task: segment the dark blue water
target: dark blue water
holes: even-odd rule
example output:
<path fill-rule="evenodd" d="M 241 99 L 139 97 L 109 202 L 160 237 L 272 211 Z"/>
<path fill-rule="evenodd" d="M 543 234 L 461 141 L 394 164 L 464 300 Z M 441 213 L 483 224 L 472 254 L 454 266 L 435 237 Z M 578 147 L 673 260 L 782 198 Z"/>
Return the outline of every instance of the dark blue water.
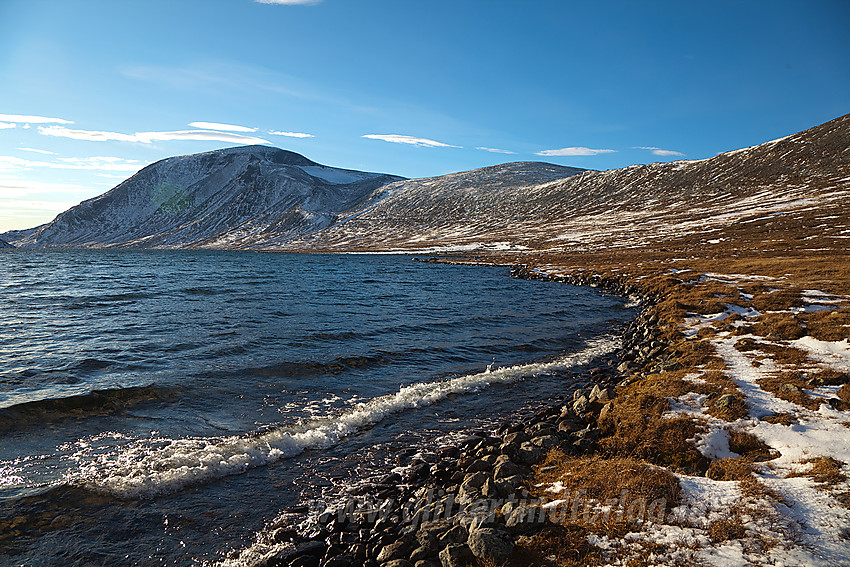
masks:
<path fill-rule="evenodd" d="M 174 565 L 214 564 L 232 550 L 244 548 L 281 509 L 321 495 L 387 469 L 399 449 L 427 444 L 440 436 L 492 422 L 573 387 L 570 371 L 617 346 L 610 329 L 633 315 L 621 299 L 566 285 L 510 279 L 506 268 L 429 265 L 398 256 L 306 255 L 197 251 L 94 251 L 48 252 L 3 251 L 0 262 L 0 564 L 78 565 L 93 564 Z"/>

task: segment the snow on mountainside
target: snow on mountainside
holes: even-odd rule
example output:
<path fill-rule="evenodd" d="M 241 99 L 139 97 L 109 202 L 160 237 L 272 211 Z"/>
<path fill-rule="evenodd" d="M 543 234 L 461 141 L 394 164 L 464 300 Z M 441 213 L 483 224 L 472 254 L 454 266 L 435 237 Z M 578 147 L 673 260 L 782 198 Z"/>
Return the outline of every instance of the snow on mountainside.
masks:
<path fill-rule="evenodd" d="M 338 214 L 357 205 L 381 186 L 403 178 L 395 176 L 338 169 L 317 164 L 298 154 L 266 146 L 246 146 L 166 159 L 149 166 L 103 195 L 84 202 L 61 214 L 52 222 L 34 229 L 7 233 L 6 237 L 21 248 L 86 247 L 139 247 L 178 248 L 182 247 L 239 248 L 261 245 L 272 246 L 289 237 L 322 229 L 334 223 Z"/>
<path fill-rule="evenodd" d="M 850 239 L 850 225 L 844 204 L 850 201 L 850 118 L 850 114 L 803 132 L 752 147 L 724 153 L 709 159 L 640 165 L 600 172 L 536 162 L 516 162 L 432 178 L 412 180 L 321 166 L 298 154 L 262 146 L 249 146 L 167 159 L 153 164 L 105 194 L 74 207 L 45 226 L 0 235 L 17 247 L 188 247 L 279 250 L 384 251 L 528 249 L 555 252 L 642 246 L 678 238 L 702 239 L 710 245 L 719 231 L 745 225 L 792 234 L 802 243 L 811 238 Z"/>
<path fill-rule="evenodd" d="M 488 186 L 472 172 L 457 174 L 471 183 L 452 183 L 456 176 L 400 182 L 381 188 L 382 199 L 325 230 L 288 242 L 284 247 L 335 250 L 467 250 L 490 247 L 560 251 L 575 249 L 598 250 L 612 245 L 639 246 L 663 239 L 701 235 L 708 241 L 716 231 L 740 221 L 772 225 L 785 231 L 793 216 L 817 209 L 825 211 L 822 221 L 811 219 L 818 235 L 849 238 L 845 203 L 850 202 L 850 114 L 803 132 L 749 148 L 724 153 L 709 159 L 633 166 L 601 172 L 585 171 L 565 178 L 521 186 Z M 844 221 L 828 222 L 833 214 Z M 507 164 L 521 169 L 524 164 Z"/>

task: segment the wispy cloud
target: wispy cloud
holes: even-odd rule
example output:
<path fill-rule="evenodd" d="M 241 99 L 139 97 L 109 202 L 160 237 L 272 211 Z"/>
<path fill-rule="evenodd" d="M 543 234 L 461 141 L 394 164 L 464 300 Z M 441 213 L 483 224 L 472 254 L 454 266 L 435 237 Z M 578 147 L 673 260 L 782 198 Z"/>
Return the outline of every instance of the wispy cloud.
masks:
<path fill-rule="evenodd" d="M 44 135 L 91 141 L 112 141 L 133 142 L 149 144 L 158 141 L 185 140 L 210 141 L 219 141 L 246 144 L 271 144 L 266 140 L 258 137 L 246 136 L 236 133 L 211 130 L 196 130 L 153 132 L 139 132 L 131 134 L 103 131 L 76 130 L 58 126 L 50 126 L 46 127 L 39 127 L 39 132 Z"/>
<path fill-rule="evenodd" d="M 607 149 L 593 149 L 585 147 L 568 147 L 566 148 L 547 150 L 536 152 L 536 155 L 545 156 L 591 156 L 600 154 L 613 153 L 617 150 Z"/>
<path fill-rule="evenodd" d="M 17 125 L 14 123 L 0 122 L 0 129 L 8 129 L 15 128 Z"/>
<path fill-rule="evenodd" d="M 190 127 L 207 130 L 225 131 L 249 133 L 256 132 L 259 128 L 254 128 L 236 125 L 211 122 L 193 122 L 188 124 Z"/>
<path fill-rule="evenodd" d="M 313 5 L 318 4 L 323 0 L 255 0 L 255 2 L 260 3 L 266 4 L 287 5 Z"/>
<path fill-rule="evenodd" d="M 19 123 L 42 124 L 52 123 L 57 124 L 73 124 L 73 121 L 63 120 L 65 119 L 53 118 L 40 116 L 28 115 L 0 114 L 0 121 L 5 122 Z"/>
<path fill-rule="evenodd" d="M 380 134 L 369 134 L 361 136 L 364 138 L 380 140 L 394 143 L 407 144 L 422 147 L 441 147 L 460 148 L 461 146 L 452 145 L 424 138 L 420 138 L 404 135 L 390 134 L 386 135 Z"/>
<path fill-rule="evenodd" d="M 635 147 L 632 149 L 638 149 L 651 151 L 654 154 L 660 156 L 685 156 L 685 154 L 677 151 L 670 150 L 666 150 L 656 147 Z"/>
<path fill-rule="evenodd" d="M 30 148 L 24 147 L 18 147 L 20 148 L 16 148 L 19 150 L 36 153 L 47 155 L 56 155 L 56 153 L 54 152 L 41 149 Z"/>
<path fill-rule="evenodd" d="M 84 158 L 61 158 L 57 161 L 36 161 L 19 158 L 12 156 L 0 156 L 0 171 L 17 171 L 41 168 L 48 169 L 92 170 L 97 171 L 128 172 L 134 173 L 146 165 L 134 160 L 127 160 L 120 158 L 103 156 Z"/>
<path fill-rule="evenodd" d="M 476 149 L 485 151 L 493 153 L 506 154 L 516 154 L 516 152 L 508 150 L 495 148 L 483 147 L 476 147 Z"/>
<path fill-rule="evenodd" d="M 271 135 L 283 136 L 297 138 L 310 138 L 314 137 L 314 135 L 307 133 L 296 132 L 280 131 L 272 130 L 267 132 Z"/>

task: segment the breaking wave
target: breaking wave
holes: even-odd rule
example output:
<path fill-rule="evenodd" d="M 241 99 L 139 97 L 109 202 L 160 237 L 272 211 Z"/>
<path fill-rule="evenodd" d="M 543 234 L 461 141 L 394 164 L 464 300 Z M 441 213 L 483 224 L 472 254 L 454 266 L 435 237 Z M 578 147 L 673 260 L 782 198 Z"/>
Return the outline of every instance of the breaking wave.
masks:
<path fill-rule="evenodd" d="M 139 442 L 124 448 L 118 454 L 104 455 L 68 475 L 66 482 L 125 499 L 153 497 L 174 492 L 188 486 L 205 483 L 295 456 L 306 450 L 329 448 L 353 433 L 382 421 L 387 416 L 407 410 L 429 406 L 453 395 L 476 392 L 495 384 L 505 384 L 586 364 L 597 357 L 614 351 L 620 345 L 618 340 L 609 336 L 586 342 L 585 348 L 552 361 L 504 367 L 438 381 L 417 383 L 402 387 L 396 393 L 381 396 L 362 402 L 334 417 L 309 422 L 297 428 L 280 428 L 258 434 L 239 436 L 173 439 Z"/>

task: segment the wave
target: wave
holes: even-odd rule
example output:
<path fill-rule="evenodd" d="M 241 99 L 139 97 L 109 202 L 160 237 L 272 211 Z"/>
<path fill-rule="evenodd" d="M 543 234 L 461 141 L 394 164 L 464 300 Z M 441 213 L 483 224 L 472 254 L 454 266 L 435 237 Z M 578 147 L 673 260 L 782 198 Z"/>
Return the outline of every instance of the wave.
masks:
<path fill-rule="evenodd" d="M 340 357 L 328 363 L 315 361 L 301 362 L 285 362 L 249 370 L 251 374 L 268 377 L 289 377 L 310 376 L 326 374 L 336 374 L 355 369 L 359 369 L 386 364 L 392 361 L 388 356 L 380 355 L 366 355 L 364 356 Z"/>
<path fill-rule="evenodd" d="M 476 392 L 495 384 L 507 384 L 518 380 L 569 369 L 584 364 L 619 347 L 619 341 L 610 336 L 586 342 L 585 348 L 552 361 L 499 368 L 433 382 L 417 383 L 400 388 L 398 392 L 362 402 L 334 417 L 309 422 L 297 428 L 280 428 L 252 435 L 205 438 L 161 439 L 154 442 L 136 442 L 115 455 L 104 456 L 67 475 L 66 480 L 69 484 L 84 487 L 125 499 L 153 497 L 174 492 L 188 486 L 205 483 L 295 456 L 305 451 L 330 448 L 354 432 L 378 423 L 391 414 L 432 405 L 452 395 Z"/>
<path fill-rule="evenodd" d="M 78 417 L 84 414 L 106 414 L 119 412 L 136 403 L 166 399 L 176 395 L 176 390 L 152 385 L 102 390 L 95 390 L 85 394 L 26 402 L 0 409 L 0 432 L 41 424 L 73 416 Z"/>

